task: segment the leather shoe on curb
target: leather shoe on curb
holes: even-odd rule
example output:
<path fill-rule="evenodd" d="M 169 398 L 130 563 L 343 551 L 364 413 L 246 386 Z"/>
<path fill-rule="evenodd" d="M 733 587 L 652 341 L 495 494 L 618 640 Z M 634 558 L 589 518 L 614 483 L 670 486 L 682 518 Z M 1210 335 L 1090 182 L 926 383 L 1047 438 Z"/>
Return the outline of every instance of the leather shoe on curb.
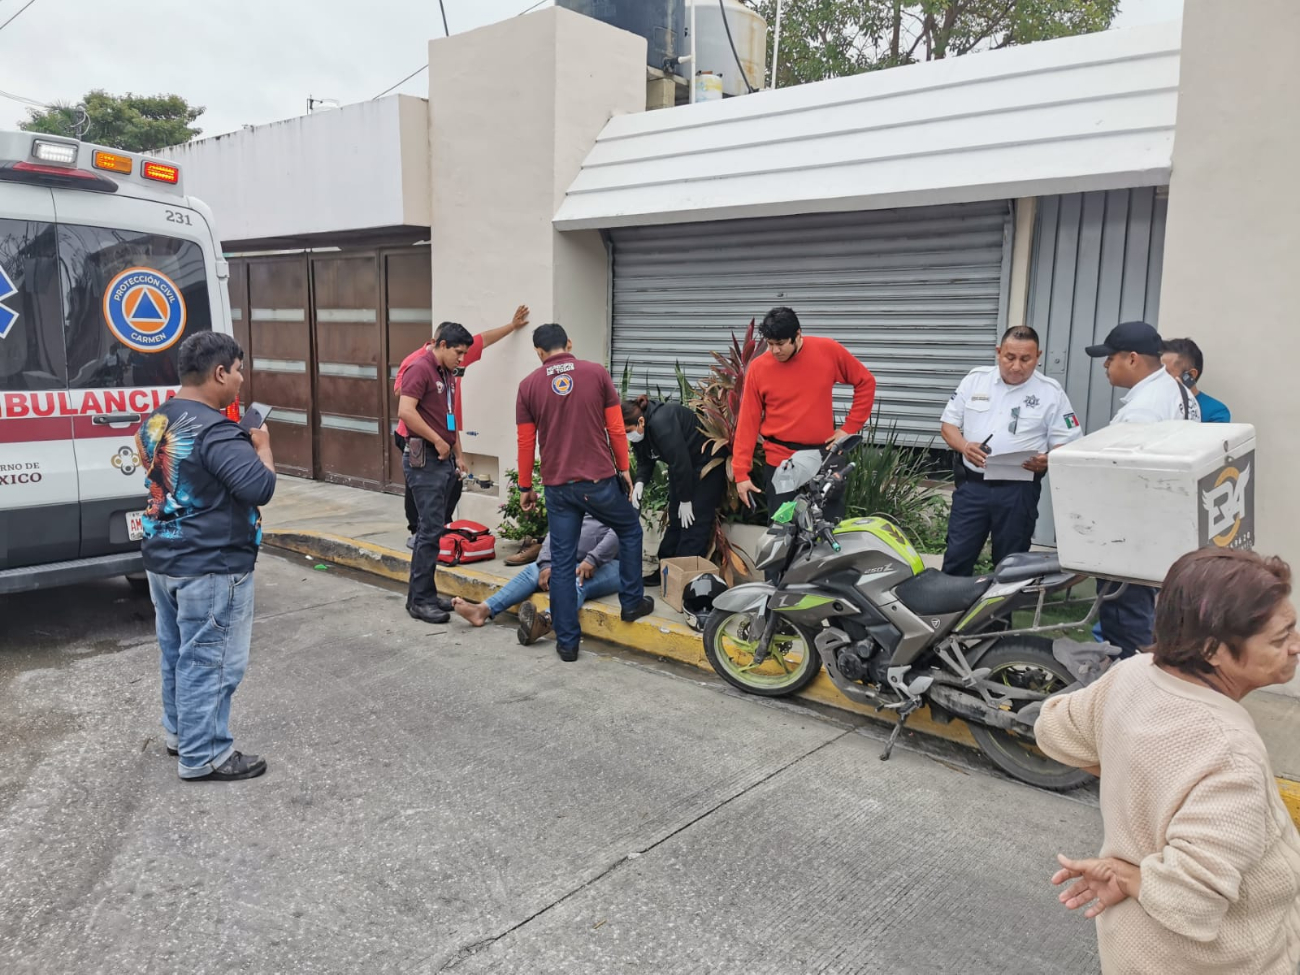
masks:
<path fill-rule="evenodd" d="M 414 619 L 431 624 L 444 624 L 450 621 L 450 614 L 436 605 L 430 604 L 412 604 L 407 607 L 408 614 Z"/>
<path fill-rule="evenodd" d="M 560 659 L 565 662 L 576 662 L 578 658 L 579 654 L 578 648 L 562 648 L 557 646 L 556 651 Z"/>
<path fill-rule="evenodd" d="M 520 566 L 530 564 L 536 561 L 540 553 L 542 547 L 541 543 L 535 542 L 522 547 L 519 552 L 505 559 L 505 564 L 509 566 Z"/>
<path fill-rule="evenodd" d="M 641 618 L 649 615 L 654 611 L 655 603 L 654 599 L 649 596 L 644 596 L 640 604 L 634 609 L 630 611 L 625 609 L 621 611 L 621 620 L 625 622 L 633 622 Z"/>
<path fill-rule="evenodd" d="M 233 781 L 258 777 L 267 771 L 267 761 L 256 755 L 246 755 L 236 750 L 222 765 L 206 775 L 193 778 L 184 778 L 185 782 L 210 781 Z"/>
<path fill-rule="evenodd" d="M 517 636 L 519 643 L 525 646 L 530 646 L 551 630 L 551 617 L 548 611 L 538 611 L 536 606 L 530 602 L 525 602 L 520 606 Z"/>

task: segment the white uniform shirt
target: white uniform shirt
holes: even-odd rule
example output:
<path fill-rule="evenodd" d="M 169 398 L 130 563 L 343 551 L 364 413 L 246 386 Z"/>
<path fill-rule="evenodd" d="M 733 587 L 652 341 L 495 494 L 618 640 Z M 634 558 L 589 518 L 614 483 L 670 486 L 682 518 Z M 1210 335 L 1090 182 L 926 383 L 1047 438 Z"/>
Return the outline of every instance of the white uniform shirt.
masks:
<path fill-rule="evenodd" d="M 989 454 L 997 454 L 1030 450 L 1040 453 L 1082 437 L 1082 431 L 1061 383 L 1036 370 L 1023 384 L 1009 385 L 1002 380 L 998 366 L 977 367 L 965 377 L 952 395 L 942 415 L 942 422 L 958 426 L 966 440 L 982 445 L 988 437 Z M 979 469 L 962 459 L 970 471 Z"/>
<path fill-rule="evenodd" d="M 1200 408 L 1196 398 L 1162 367 L 1132 387 L 1122 399 L 1123 405 L 1113 418 L 1111 423 L 1149 423 L 1170 420 L 1191 420 L 1197 422 L 1201 419 Z"/>

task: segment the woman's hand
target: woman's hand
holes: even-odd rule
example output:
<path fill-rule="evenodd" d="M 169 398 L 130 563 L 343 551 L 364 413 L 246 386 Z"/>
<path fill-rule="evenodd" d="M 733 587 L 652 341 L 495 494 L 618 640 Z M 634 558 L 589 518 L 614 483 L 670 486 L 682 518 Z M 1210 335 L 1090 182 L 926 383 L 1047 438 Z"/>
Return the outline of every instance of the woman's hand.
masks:
<path fill-rule="evenodd" d="M 1058 860 L 1062 867 L 1052 878 L 1053 885 L 1059 886 L 1072 880 L 1077 881 L 1070 888 L 1061 893 L 1059 899 L 1068 909 L 1073 910 L 1089 905 L 1085 913 L 1086 918 L 1094 918 L 1107 909 L 1131 897 L 1136 899 L 1140 891 L 1140 867 L 1118 858 L 1104 858 L 1073 860 L 1058 854 Z"/>

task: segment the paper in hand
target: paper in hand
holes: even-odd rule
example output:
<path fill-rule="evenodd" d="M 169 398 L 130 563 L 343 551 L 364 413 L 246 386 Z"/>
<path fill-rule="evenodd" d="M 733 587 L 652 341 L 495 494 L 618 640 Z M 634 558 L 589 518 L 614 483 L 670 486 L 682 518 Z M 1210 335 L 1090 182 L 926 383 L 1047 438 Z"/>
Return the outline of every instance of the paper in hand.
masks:
<path fill-rule="evenodd" d="M 1023 464 L 1038 455 L 1036 451 L 1017 451 L 1000 454 L 992 454 L 987 457 L 984 469 L 985 481 L 1031 481 L 1035 473 L 1024 468 Z"/>

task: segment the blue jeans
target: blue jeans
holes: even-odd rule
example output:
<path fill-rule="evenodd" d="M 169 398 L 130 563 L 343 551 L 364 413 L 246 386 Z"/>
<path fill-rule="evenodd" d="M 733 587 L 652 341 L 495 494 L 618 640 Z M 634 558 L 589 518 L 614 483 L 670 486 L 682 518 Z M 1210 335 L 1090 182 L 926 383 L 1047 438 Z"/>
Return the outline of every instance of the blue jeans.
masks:
<path fill-rule="evenodd" d="M 224 763 L 235 750 L 228 726 L 231 700 L 245 673 L 248 664 L 254 609 L 254 575 L 252 571 L 239 575 L 214 574 L 184 578 L 147 573 L 156 613 L 156 630 L 161 653 L 163 722 L 168 747 L 179 750 L 178 772 L 181 778 L 203 777 Z"/>
<path fill-rule="evenodd" d="M 1121 657 L 1126 658 L 1142 651 L 1153 643 L 1153 634 L 1157 588 L 1130 584 L 1119 597 L 1102 603 L 1097 625 L 1104 640 L 1121 649 Z M 1099 582 L 1099 586 L 1106 586 L 1108 591 L 1113 591 L 1119 584 Z"/>
<path fill-rule="evenodd" d="M 486 604 L 493 617 L 513 606 L 520 604 L 539 590 L 540 571 L 536 563 L 526 567 L 496 593 L 486 600 Z M 579 610 L 586 600 L 599 598 L 619 591 L 619 565 L 611 562 L 599 567 L 591 578 L 577 586 L 577 605 Z"/>
<path fill-rule="evenodd" d="M 551 544 L 552 570 L 550 597 L 552 620 L 556 635 L 557 649 L 577 650 L 581 636 L 577 612 L 577 588 L 576 581 L 577 549 L 583 516 L 588 514 L 615 531 L 619 542 L 619 593 L 622 610 L 630 612 L 639 607 L 644 596 L 642 573 L 642 531 L 639 514 L 622 489 L 618 478 L 613 477 L 597 482 L 579 482 L 546 486 L 545 495 Z"/>

